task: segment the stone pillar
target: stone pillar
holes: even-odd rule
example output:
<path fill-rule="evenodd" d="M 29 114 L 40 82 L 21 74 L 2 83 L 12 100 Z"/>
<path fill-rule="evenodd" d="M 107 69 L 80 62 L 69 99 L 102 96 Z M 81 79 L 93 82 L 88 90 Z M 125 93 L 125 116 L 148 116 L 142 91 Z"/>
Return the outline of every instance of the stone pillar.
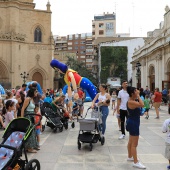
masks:
<path fill-rule="evenodd" d="M 146 63 L 145 59 L 142 59 L 141 63 L 140 61 L 141 65 L 141 86 L 143 89 L 146 85 L 147 78 L 146 71 Z"/>

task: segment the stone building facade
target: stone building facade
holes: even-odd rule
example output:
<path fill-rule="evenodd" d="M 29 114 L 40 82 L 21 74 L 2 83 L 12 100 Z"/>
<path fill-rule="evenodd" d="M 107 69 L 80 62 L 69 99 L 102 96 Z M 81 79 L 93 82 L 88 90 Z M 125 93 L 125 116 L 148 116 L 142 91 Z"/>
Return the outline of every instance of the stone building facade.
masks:
<path fill-rule="evenodd" d="M 15 87 L 22 84 L 23 80 L 20 75 L 21 73 L 25 72 L 29 74 L 27 81 L 38 81 L 43 88 L 48 88 L 53 87 L 53 76 L 54 72 L 50 66 L 50 62 L 52 58 L 54 50 L 54 46 L 53 37 L 51 31 L 51 13 L 49 1 L 47 4 L 47 10 L 39 10 L 35 9 L 35 5 L 32 0 L 0 0 L 0 83 L 6 88 L 10 88 Z"/>
<path fill-rule="evenodd" d="M 164 20 L 164 24 L 160 31 L 158 35 L 153 37 L 149 40 L 145 40 L 145 45 L 136 49 L 133 55 L 132 60 L 132 66 L 133 72 L 132 70 L 133 76 L 132 75 L 133 79 L 132 85 L 135 86 L 139 83 L 141 87 L 146 88 L 144 87 L 148 85 L 152 91 L 156 88 L 154 87 L 159 87 L 161 91 L 164 88 L 170 89 L 170 21 L 170 9 L 167 5 L 165 8 Z M 140 72 L 137 72 L 136 65 L 138 63 L 140 63 Z"/>

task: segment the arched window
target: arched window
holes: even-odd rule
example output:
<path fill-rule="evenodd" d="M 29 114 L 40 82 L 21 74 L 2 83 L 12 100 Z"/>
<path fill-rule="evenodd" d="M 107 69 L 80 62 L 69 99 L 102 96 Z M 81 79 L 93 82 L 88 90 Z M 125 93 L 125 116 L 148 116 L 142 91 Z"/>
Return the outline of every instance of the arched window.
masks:
<path fill-rule="evenodd" d="M 40 28 L 38 26 L 35 30 L 34 35 L 34 42 L 42 42 L 42 33 Z"/>

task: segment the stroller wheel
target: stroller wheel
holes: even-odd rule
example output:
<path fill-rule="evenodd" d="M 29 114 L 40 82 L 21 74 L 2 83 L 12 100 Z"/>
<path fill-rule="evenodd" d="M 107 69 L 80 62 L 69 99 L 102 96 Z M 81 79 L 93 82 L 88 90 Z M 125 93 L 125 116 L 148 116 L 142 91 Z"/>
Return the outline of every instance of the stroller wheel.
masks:
<path fill-rule="evenodd" d="M 63 126 L 59 128 L 59 131 L 62 132 L 63 130 Z"/>
<path fill-rule="evenodd" d="M 90 143 L 90 151 L 92 151 L 93 147 L 92 143 Z"/>
<path fill-rule="evenodd" d="M 42 133 L 45 129 L 45 125 L 42 125 Z"/>
<path fill-rule="evenodd" d="M 57 128 L 55 127 L 53 130 L 54 134 L 55 133 L 57 132 Z"/>
<path fill-rule="evenodd" d="M 37 159 L 33 159 L 31 160 L 26 164 L 25 169 L 26 170 L 40 170 L 40 163 Z"/>
<path fill-rule="evenodd" d="M 101 145 L 104 145 L 105 141 L 105 137 L 101 137 Z"/>
<path fill-rule="evenodd" d="M 73 128 L 75 127 L 75 123 L 73 122 L 71 125 L 72 129 Z"/>
<path fill-rule="evenodd" d="M 68 123 L 65 124 L 65 128 L 67 131 L 68 127 Z"/>
<path fill-rule="evenodd" d="M 78 140 L 78 149 L 81 150 L 81 144 Z"/>

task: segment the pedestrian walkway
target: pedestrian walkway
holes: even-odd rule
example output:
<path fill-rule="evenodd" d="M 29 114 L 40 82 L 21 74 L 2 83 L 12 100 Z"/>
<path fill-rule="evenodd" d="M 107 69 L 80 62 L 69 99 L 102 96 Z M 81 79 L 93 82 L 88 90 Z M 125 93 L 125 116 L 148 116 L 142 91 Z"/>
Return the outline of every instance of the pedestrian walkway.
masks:
<path fill-rule="evenodd" d="M 89 144 L 82 144 L 82 149 L 78 151 L 77 144 L 77 140 L 79 128 L 79 123 L 76 122 L 76 128 L 72 129 L 69 124 L 69 129 L 62 132 L 53 133 L 48 126 L 41 136 L 41 149 L 38 153 L 34 154 L 28 153 L 29 160 L 35 158 L 39 160 L 41 164 L 41 170 L 81 170 L 132 170 L 136 169 L 132 167 L 132 162 L 127 162 L 127 151 L 128 133 L 126 133 L 125 139 L 121 140 L 117 139 L 120 135 L 116 117 L 112 115 L 112 111 L 110 108 L 110 113 L 107 120 L 107 126 L 105 138 L 106 138 L 105 145 L 101 146 L 101 143 L 94 144 L 93 150 L 89 151 Z M 166 135 L 161 132 L 161 127 L 165 119 L 169 117 L 167 110 L 167 106 L 161 106 L 160 115 L 160 119 L 154 119 L 156 116 L 154 108 L 150 110 L 150 116 L 148 120 L 141 116 L 140 136 L 138 150 L 138 156 L 140 160 L 147 168 L 147 170 L 166 170 L 168 162 L 164 157 L 165 142 L 164 141 Z M 85 112 L 92 103 L 85 103 Z M 3 130 L 0 130 L 0 135 L 2 135 Z"/>

